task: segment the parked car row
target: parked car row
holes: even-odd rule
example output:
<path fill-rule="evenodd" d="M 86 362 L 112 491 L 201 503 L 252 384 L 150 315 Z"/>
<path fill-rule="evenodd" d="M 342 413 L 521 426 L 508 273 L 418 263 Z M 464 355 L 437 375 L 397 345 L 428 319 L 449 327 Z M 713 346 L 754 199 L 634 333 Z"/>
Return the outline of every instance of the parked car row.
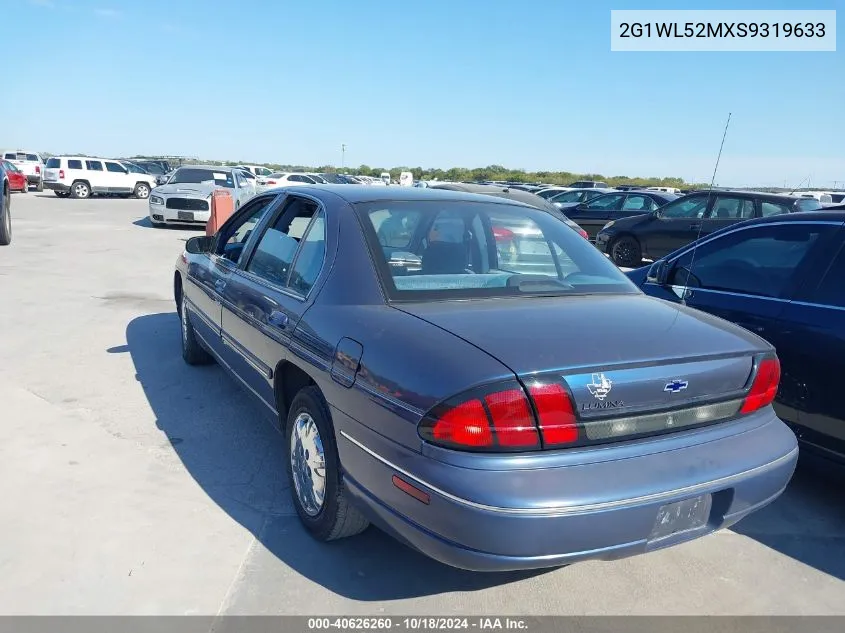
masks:
<path fill-rule="evenodd" d="M 38 192 L 43 191 L 43 185 L 44 163 L 39 153 L 27 150 L 16 149 L 18 150 L 3 150 L 1 159 L 11 164 L 21 173 L 25 176 L 27 185 L 22 191 L 28 191 L 28 186 L 34 186 Z"/>
<path fill-rule="evenodd" d="M 44 187 L 53 191 L 57 197 L 84 199 L 96 195 L 114 195 L 124 197 L 134 196 L 146 200 L 157 183 L 156 177 L 139 167 L 130 170 L 130 165 L 116 159 L 82 156 L 56 156 L 48 159 L 44 173 Z"/>

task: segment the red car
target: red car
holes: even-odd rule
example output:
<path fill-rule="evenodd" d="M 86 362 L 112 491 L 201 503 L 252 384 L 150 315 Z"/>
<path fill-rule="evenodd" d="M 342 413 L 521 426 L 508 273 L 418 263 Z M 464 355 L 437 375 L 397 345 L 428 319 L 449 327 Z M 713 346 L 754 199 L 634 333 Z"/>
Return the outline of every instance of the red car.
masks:
<path fill-rule="evenodd" d="M 7 175 L 11 191 L 28 192 L 29 188 L 26 175 L 11 162 L 4 160 L 2 162 Z"/>

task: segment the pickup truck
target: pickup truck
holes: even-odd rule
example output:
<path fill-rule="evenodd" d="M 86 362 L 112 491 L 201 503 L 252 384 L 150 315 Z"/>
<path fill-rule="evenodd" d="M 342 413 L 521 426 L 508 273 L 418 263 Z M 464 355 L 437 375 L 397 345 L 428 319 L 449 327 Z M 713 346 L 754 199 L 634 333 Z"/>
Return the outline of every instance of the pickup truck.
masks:
<path fill-rule="evenodd" d="M 34 185 L 39 192 L 43 191 L 43 185 L 44 163 L 38 153 L 24 150 L 5 150 L 2 155 L 4 159 L 17 166 L 25 175 L 29 186 Z"/>

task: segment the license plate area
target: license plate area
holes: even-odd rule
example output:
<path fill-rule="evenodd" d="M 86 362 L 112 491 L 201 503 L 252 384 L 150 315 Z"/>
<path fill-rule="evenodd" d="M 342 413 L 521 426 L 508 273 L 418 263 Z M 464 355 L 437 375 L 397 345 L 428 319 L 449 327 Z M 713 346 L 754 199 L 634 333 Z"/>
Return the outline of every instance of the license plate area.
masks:
<path fill-rule="evenodd" d="M 712 495 L 707 494 L 664 505 L 659 508 L 652 531 L 648 540 L 652 542 L 676 536 L 702 527 L 708 523 L 712 507 Z"/>
<path fill-rule="evenodd" d="M 183 220 L 194 220 L 194 213 L 189 211 L 178 211 L 177 215 L 178 219 Z"/>

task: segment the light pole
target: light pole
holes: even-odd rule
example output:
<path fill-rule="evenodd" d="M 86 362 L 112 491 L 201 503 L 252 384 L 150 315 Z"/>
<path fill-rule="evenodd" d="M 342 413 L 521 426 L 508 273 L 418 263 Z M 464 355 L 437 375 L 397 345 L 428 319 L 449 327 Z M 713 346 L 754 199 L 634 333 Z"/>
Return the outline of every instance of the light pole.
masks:
<path fill-rule="evenodd" d="M 341 168 L 342 166 L 342 171 L 345 171 L 345 158 L 346 144 L 342 144 L 341 146 L 342 154 L 342 163 Z"/>

